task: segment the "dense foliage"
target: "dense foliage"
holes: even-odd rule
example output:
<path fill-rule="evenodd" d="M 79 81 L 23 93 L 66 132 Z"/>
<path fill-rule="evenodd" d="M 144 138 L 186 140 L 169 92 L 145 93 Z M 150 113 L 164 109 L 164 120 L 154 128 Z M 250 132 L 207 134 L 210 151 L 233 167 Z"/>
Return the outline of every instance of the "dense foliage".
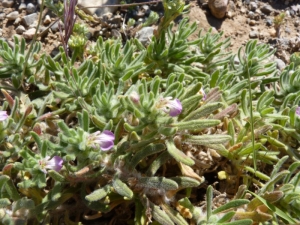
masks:
<path fill-rule="evenodd" d="M 161 20 L 149 45 L 144 47 L 136 38 L 125 41 L 112 39 L 105 41 L 100 37 L 94 45 L 87 45 L 85 25 L 72 22 L 65 24 L 67 38 L 61 30 L 63 46 L 54 58 L 41 52 L 41 43 L 35 42 L 27 52 L 25 41 L 15 38 L 15 46 L 12 50 L 5 41 L 0 40 L 0 71 L 2 99 L 0 118 L 1 175 L 0 180 L 0 224 L 90 224 L 86 221 L 110 222 L 108 224 L 179 224 L 271 224 L 295 224 L 300 222 L 299 150 L 300 134 L 300 78 L 299 55 L 294 54 L 289 65 L 282 71 L 278 71 L 272 59 L 275 50 L 271 51 L 268 45 L 250 41 L 235 55 L 226 50 L 231 40 L 222 38 L 222 33 L 214 34 L 210 31 L 203 35 L 201 31 L 195 40 L 188 39 L 197 29 L 196 24 L 189 24 L 185 17 L 174 29 L 172 21 L 189 8 L 180 0 L 163 0 L 165 15 Z M 74 20 L 75 1 L 65 2 L 64 20 Z"/>

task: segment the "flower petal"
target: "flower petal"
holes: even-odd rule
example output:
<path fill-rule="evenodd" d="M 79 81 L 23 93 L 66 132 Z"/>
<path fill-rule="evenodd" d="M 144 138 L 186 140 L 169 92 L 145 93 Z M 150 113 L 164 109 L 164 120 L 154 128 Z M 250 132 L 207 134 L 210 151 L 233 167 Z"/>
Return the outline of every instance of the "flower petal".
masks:
<path fill-rule="evenodd" d="M 7 112 L 5 111 L 0 111 L 0 121 L 3 121 L 7 119 L 8 117 Z"/>
<path fill-rule="evenodd" d="M 300 107 L 297 107 L 296 110 L 296 115 L 299 116 L 300 116 Z"/>
<path fill-rule="evenodd" d="M 173 99 L 175 100 L 170 100 L 168 104 L 166 105 L 168 106 L 170 111 L 169 110 L 169 115 L 173 117 L 177 116 L 178 115 L 182 112 L 182 105 L 179 99 Z"/>
<path fill-rule="evenodd" d="M 45 168 L 54 170 L 58 172 L 59 171 L 60 171 L 63 165 L 63 161 L 61 157 L 57 156 L 55 156 L 50 160 L 46 161 L 46 165 Z"/>

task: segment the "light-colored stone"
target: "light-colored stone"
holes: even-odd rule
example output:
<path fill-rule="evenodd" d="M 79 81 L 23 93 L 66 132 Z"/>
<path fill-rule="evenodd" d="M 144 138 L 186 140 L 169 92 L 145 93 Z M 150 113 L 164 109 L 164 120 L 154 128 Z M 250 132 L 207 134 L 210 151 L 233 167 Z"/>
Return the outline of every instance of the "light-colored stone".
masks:
<path fill-rule="evenodd" d="M 208 5 L 214 17 L 221 19 L 225 17 L 227 11 L 228 1 L 229 0 L 209 0 L 208 3 Z"/>
<path fill-rule="evenodd" d="M 14 11 L 12 12 L 7 15 L 6 16 L 7 19 L 10 20 L 14 20 L 18 18 L 19 16 L 19 12 L 18 11 Z"/>
<path fill-rule="evenodd" d="M 16 28 L 16 33 L 19 34 L 23 34 L 26 30 L 24 26 L 20 25 Z"/>
<path fill-rule="evenodd" d="M 26 9 L 27 14 L 31 14 L 35 12 L 36 8 L 34 4 L 30 3 L 28 3 Z"/>
<path fill-rule="evenodd" d="M 149 44 L 151 39 L 153 35 L 154 29 L 153 27 L 145 27 L 143 28 L 136 33 L 136 37 L 143 45 L 147 45 Z"/>
<path fill-rule="evenodd" d="M 283 60 L 277 58 L 273 61 L 275 61 L 277 65 L 277 69 L 282 70 L 284 69 L 286 65 Z"/>
<path fill-rule="evenodd" d="M 30 28 L 30 29 L 24 32 L 23 35 L 25 39 L 33 39 L 34 35 L 35 35 L 36 29 L 34 28 Z"/>
<path fill-rule="evenodd" d="M 46 15 L 44 20 L 43 23 L 45 25 L 49 25 L 51 23 L 51 19 L 49 15 Z"/>
<path fill-rule="evenodd" d="M 118 7 L 110 7 L 96 8 L 98 7 L 92 8 L 83 8 L 85 7 L 98 6 L 111 5 L 115 5 L 120 3 L 120 0 L 92 0 L 94 1 L 86 0 L 78 0 L 78 6 L 83 9 L 82 10 L 91 15 L 97 14 L 95 15 L 100 16 L 101 16 L 109 12 L 113 13 Z"/>
<path fill-rule="evenodd" d="M 13 0 L 5 0 L 2 2 L 2 6 L 5 8 L 11 8 L 13 6 L 14 2 Z"/>
<path fill-rule="evenodd" d="M 22 23 L 27 27 L 34 23 L 34 22 L 38 20 L 38 16 L 37 13 L 32 13 L 34 14 L 27 15 L 22 18 Z"/>

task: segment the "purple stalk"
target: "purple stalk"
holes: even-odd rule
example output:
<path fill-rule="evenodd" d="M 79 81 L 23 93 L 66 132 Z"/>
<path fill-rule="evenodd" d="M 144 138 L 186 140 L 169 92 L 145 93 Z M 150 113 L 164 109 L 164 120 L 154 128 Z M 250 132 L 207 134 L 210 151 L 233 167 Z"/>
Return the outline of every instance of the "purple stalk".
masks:
<path fill-rule="evenodd" d="M 64 50 L 67 56 L 68 56 L 68 49 L 69 51 L 68 45 L 68 41 L 72 33 L 73 28 L 77 17 L 75 13 L 75 9 L 77 4 L 77 0 L 64 0 L 64 25 L 65 35 L 63 36 L 62 28 L 60 24 L 59 25 L 61 40 L 63 44 Z"/>

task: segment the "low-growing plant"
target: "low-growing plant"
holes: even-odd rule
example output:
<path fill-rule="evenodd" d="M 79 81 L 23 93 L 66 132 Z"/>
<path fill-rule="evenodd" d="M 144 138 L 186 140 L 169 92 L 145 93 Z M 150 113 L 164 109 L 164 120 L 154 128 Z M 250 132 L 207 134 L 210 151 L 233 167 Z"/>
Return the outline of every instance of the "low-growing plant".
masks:
<path fill-rule="evenodd" d="M 2 171 L 0 177 L 0 224 L 88 224 L 90 220 L 96 223 L 147 225 L 145 224 L 205 224 L 242 225 L 274 223 L 281 224 L 299 224 L 299 168 L 300 112 L 297 82 L 300 69 L 293 62 L 280 73 L 270 58 L 274 53 L 268 45 L 250 41 L 234 55 L 226 50 L 231 40 L 221 38 L 222 33 L 212 34 L 211 30 L 204 35 L 201 31 L 195 40 L 189 39 L 197 29 L 196 24 L 189 24 L 185 17 L 175 28 L 172 21 L 188 8 L 182 0 L 163 0 L 165 14 L 148 46 L 144 46 L 136 39 L 127 40 L 125 44 L 118 40 L 104 40 L 100 37 L 94 45 L 87 43 L 85 26 L 75 23 L 75 1 L 63 19 L 73 20 L 74 24 L 65 24 L 65 33 L 61 32 L 63 42 L 59 52 L 55 57 L 40 53 L 39 42 L 35 43 L 24 78 L 22 64 L 26 50 L 25 41 L 16 39 L 13 50 L 4 41 L 0 42 L 2 62 L 0 72 L 3 99 L 0 114 L 0 165 Z M 65 9 L 71 6 L 65 1 Z M 51 10 L 59 10 L 56 6 Z"/>

